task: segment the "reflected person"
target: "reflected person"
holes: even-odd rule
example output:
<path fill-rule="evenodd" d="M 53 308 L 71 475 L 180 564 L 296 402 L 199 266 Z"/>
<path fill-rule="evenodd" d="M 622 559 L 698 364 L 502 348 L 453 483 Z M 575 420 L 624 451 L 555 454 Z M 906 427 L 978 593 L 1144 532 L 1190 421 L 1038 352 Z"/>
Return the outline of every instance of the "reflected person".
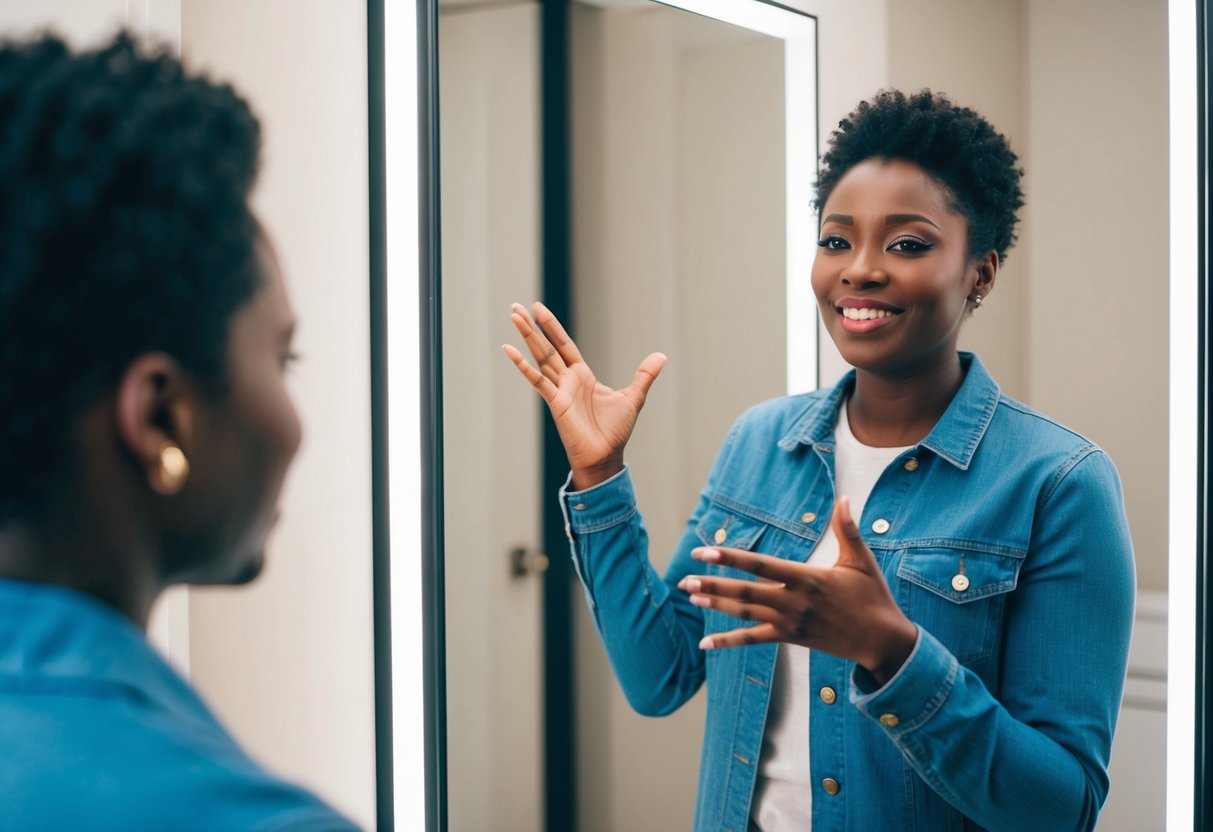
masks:
<path fill-rule="evenodd" d="M 508 345 L 505 351 L 549 406 L 573 470 L 559 497 L 591 613 L 630 705 L 645 715 L 669 714 L 707 683 L 708 699 L 694 828 L 698 830 L 910 829 L 1090 830 L 1109 791 L 1108 762 L 1125 674 L 1136 581 L 1119 477 L 1109 457 L 1088 439 L 1004 395 L 976 355 L 957 351 L 958 332 L 993 289 L 1015 235 L 1023 175 L 1006 139 L 980 116 L 936 93 L 884 91 L 852 112 L 832 135 L 816 191 L 821 220 L 812 283 L 825 328 L 852 369 L 835 387 L 761 403 L 738 418 L 726 437 L 663 579 L 653 569 L 623 450 L 665 356 L 647 356 L 629 386 L 615 391 L 600 383 L 550 310 L 515 306 L 511 317 L 536 364 Z"/>
<path fill-rule="evenodd" d="M 172 56 L 143 52 L 122 33 L 97 50 L 75 53 L 54 36 L 0 45 L 0 416 L 5 436 L 0 445 L 0 825 L 6 830 L 351 830 L 356 827 L 313 795 L 268 773 L 247 756 L 192 689 L 150 646 L 144 635 L 152 605 L 173 584 L 243 584 L 259 574 L 285 476 L 301 439 L 300 424 L 285 384 L 294 320 L 277 260 L 247 201 L 259 164 L 260 125 L 232 88 L 187 73 Z"/>

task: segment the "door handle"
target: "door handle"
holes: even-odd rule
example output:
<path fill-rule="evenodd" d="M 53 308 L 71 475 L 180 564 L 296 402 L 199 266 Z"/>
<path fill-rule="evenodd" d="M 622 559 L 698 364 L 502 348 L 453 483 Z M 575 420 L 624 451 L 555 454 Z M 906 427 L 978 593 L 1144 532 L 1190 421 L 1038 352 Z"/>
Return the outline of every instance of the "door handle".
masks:
<path fill-rule="evenodd" d="M 526 547 L 519 546 L 511 549 L 509 553 L 510 566 L 512 577 L 521 578 L 530 575 L 538 576 L 546 572 L 549 566 L 549 559 L 545 554 L 534 551 Z"/>

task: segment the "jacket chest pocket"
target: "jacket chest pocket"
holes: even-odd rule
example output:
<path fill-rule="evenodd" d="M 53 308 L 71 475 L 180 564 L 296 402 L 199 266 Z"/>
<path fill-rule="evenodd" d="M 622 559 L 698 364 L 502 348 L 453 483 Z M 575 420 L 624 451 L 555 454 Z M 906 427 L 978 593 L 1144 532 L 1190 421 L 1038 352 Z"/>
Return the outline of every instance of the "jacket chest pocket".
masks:
<path fill-rule="evenodd" d="M 896 573 L 899 579 L 898 600 L 908 617 L 948 647 L 962 664 L 970 664 L 992 656 L 998 643 L 1007 596 L 1016 586 L 1023 558 L 986 552 L 947 548 L 914 548 L 903 551 Z"/>

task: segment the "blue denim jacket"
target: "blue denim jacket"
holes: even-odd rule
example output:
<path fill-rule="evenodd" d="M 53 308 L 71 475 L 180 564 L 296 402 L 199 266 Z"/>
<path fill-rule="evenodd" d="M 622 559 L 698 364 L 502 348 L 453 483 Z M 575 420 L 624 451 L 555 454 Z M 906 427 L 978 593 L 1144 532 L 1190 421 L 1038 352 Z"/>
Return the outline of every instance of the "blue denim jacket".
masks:
<path fill-rule="evenodd" d="M 1134 565 L 1118 476 L 1110 459 L 1090 441 L 1005 396 L 975 356 L 960 354 L 967 376 L 948 409 L 930 434 L 887 467 L 874 487 L 858 524 L 901 607 L 920 630 L 917 645 L 899 672 L 879 689 L 861 667 L 818 650 L 810 653 L 810 754 L 813 830 L 1091 830 L 1108 792 L 1107 764 L 1124 683 L 1135 590 Z M 664 578 L 650 566 L 645 532 L 627 471 L 587 491 L 561 493 L 576 568 L 617 677 L 631 705 L 644 715 L 674 712 L 707 680 L 708 696 L 694 829 L 746 831 L 776 655 L 774 644 L 700 651 L 702 635 L 739 626 L 735 618 L 693 606 L 675 585 L 686 574 L 748 574 L 692 560 L 691 548 L 716 543 L 804 562 L 825 529 L 833 504 L 833 430 L 840 405 L 854 385 L 853 372 L 832 389 L 774 400 L 747 411 L 729 431 Z M 832 795 L 821 786 L 827 777 L 841 786 Z"/>
<path fill-rule="evenodd" d="M 357 827 L 307 791 L 270 775 L 243 752 L 189 685 L 159 655 L 132 624 L 96 600 L 62 587 L 0 579 L 0 828 L 7 832 L 59 832 L 64 829 L 103 832 L 238 830 L 245 832 L 356 832 Z"/>

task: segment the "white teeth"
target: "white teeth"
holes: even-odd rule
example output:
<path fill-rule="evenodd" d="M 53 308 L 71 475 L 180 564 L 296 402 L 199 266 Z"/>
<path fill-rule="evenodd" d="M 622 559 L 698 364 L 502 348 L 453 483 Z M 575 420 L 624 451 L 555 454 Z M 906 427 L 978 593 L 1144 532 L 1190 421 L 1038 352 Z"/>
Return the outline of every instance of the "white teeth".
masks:
<path fill-rule="evenodd" d="M 885 309 L 844 307 L 840 310 L 845 318 L 858 321 L 876 319 L 880 319 L 892 316 L 897 313 Z"/>

